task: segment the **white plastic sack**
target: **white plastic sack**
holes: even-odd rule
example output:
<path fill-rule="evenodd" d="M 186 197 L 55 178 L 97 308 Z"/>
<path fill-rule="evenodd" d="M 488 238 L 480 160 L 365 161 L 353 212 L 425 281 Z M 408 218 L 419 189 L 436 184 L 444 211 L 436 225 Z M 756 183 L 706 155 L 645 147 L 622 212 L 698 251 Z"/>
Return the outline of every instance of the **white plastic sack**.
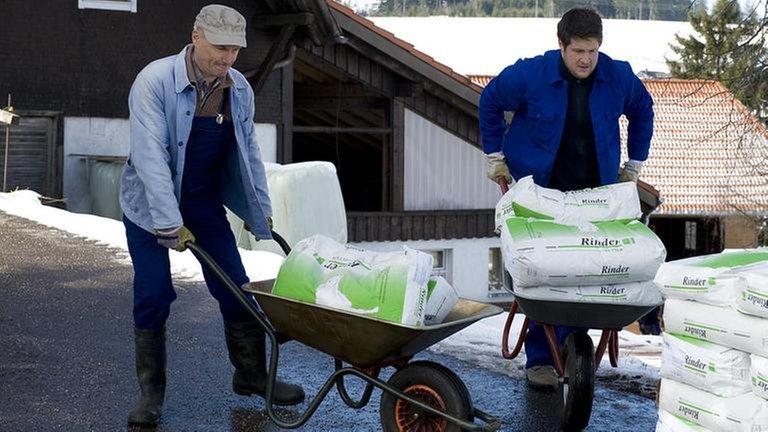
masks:
<path fill-rule="evenodd" d="M 645 281 L 622 284 L 590 286 L 557 287 L 551 286 L 529 287 L 515 287 L 514 295 L 531 300 L 538 300 L 577 303 L 604 304 L 614 304 L 632 306 L 643 306 L 658 305 L 663 303 L 663 297 L 653 281 Z"/>
<path fill-rule="evenodd" d="M 719 345 L 682 336 L 678 336 L 664 333 L 661 369 L 660 373 L 663 378 L 667 378 L 693 386 L 705 391 L 720 396 L 731 397 L 751 392 L 749 380 L 750 362 L 750 355 L 744 352 Z"/>
<path fill-rule="evenodd" d="M 768 318 L 768 270 L 764 269 L 748 270 L 739 273 L 743 278 L 745 283 L 739 287 L 738 300 L 736 306 L 739 311 L 745 313 L 763 318 Z"/>
<path fill-rule="evenodd" d="M 527 217 L 539 219 L 550 219 L 564 224 L 581 225 L 588 222 L 607 221 L 627 221 L 639 218 L 642 214 L 636 185 L 631 182 L 623 182 L 590 189 L 564 192 L 539 186 L 534 183 L 532 176 L 526 176 L 513 185 L 496 205 L 496 226 L 497 230 L 509 216 Z"/>
<path fill-rule="evenodd" d="M 751 363 L 750 366 L 750 381 L 752 390 L 754 394 L 764 399 L 768 399 L 768 358 L 752 354 L 750 356 Z"/>
<path fill-rule="evenodd" d="M 424 311 L 427 295 L 427 284 L 432 267 L 432 257 L 428 254 L 406 247 L 402 252 L 379 252 L 367 251 L 353 246 L 341 244 L 327 237 L 316 235 L 298 242 L 286 258 L 278 274 L 272 294 L 344 310 L 372 317 L 414 326 L 423 324 Z"/>
<path fill-rule="evenodd" d="M 672 414 L 664 410 L 658 410 L 658 418 L 655 430 L 655 432 L 709 432 L 709 430 L 690 421 Z"/>
<path fill-rule="evenodd" d="M 659 398 L 659 408 L 713 431 L 732 432 L 748 432 L 768 430 L 768 401 L 760 398 L 751 393 L 728 398 L 720 397 L 703 391 L 691 386 L 668 379 L 662 379 Z"/>
<path fill-rule="evenodd" d="M 612 222 L 598 222 L 594 224 L 594 231 L 587 232 L 575 226 L 560 224 L 553 221 L 508 217 L 501 230 L 502 253 L 505 267 L 512 277 L 515 290 L 519 287 L 552 286 L 605 285 L 652 280 L 666 256 L 666 249 L 660 240 L 649 228 L 637 220 L 628 223 Z"/>
<path fill-rule="evenodd" d="M 670 298 L 693 300 L 718 306 L 730 306 L 736 303 L 738 297 L 745 285 L 745 280 L 739 276 L 740 272 L 761 268 L 768 268 L 768 249 L 756 249 L 726 252 L 689 258 L 667 262 L 661 266 L 655 280 L 661 287 L 665 295 Z"/>
<path fill-rule="evenodd" d="M 698 302 L 674 299 L 666 299 L 664 309 L 663 316 L 666 332 L 688 336 L 754 354 L 768 356 L 768 320 L 744 314 L 733 308 L 713 306 Z"/>
<path fill-rule="evenodd" d="M 427 300 L 424 315 L 424 325 L 433 325 L 442 323 L 445 318 L 457 303 L 459 298 L 454 288 L 442 277 L 431 277 L 427 285 Z"/>

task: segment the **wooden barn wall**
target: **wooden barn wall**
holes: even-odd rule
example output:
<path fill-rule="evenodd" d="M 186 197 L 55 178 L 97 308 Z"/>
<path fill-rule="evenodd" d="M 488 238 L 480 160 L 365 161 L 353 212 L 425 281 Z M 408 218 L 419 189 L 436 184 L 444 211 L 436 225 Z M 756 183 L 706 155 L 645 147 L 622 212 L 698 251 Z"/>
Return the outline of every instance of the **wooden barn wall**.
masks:
<path fill-rule="evenodd" d="M 15 107 L 20 109 L 64 112 L 64 116 L 128 118 L 127 99 L 130 87 L 137 73 L 148 63 L 158 58 L 176 54 L 189 42 L 194 19 L 200 8 L 211 2 L 199 0 L 177 1 L 139 1 L 137 13 L 91 9 L 78 9 L 78 1 L 44 0 L 3 0 L 0 16 L 0 44 L 3 48 L 0 58 L 0 95 L 4 103 L 8 93 L 12 94 Z M 281 112 L 280 72 L 272 73 L 257 100 L 257 122 L 279 123 Z M 274 37 L 274 30 L 248 30 L 249 47 L 242 51 L 235 67 L 242 71 L 256 68 L 268 51 Z M 258 12 L 256 1 L 234 0 L 224 2 L 240 11 L 250 21 Z"/>

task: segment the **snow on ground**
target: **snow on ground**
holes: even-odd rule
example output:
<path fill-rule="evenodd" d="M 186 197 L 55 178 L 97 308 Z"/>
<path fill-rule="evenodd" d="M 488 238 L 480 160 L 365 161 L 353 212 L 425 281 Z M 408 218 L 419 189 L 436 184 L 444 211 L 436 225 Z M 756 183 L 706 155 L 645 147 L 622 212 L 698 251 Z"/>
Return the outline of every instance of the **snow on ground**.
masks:
<path fill-rule="evenodd" d="M 96 242 L 118 250 L 118 256 L 130 264 L 123 224 L 119 221 L 92 215 L 74 213 L 40 204 L 37 193 L 25 190 L 0 194 L 0 211 L 34 221 Z M 503 330 L 508 314 L 504 313 L 481 320 L 436 344 L 430 350 L 455 356 L 469 362 L 519 378 L 523 378 L 524 353 L 512 361 L 503 359 L 501 355 L 501 343 Z M 630 389 L 652 389 L 659 378 L 659 372 L 662 342 L 660 336 L 637 335 L 628 331 L 620 331 L 619 336 L 620 355 L 617 369 L 611 367 L 606 353 L 597 372 L 598 379 L 618 385 Z M 282 260 L 281 256 L 270 252 L 241 250 L 240 251 L 246 269 L 251 280 L 275 279 Z M 201 268 L 190 251 L 180 253 L 171 253 L 172 269 L 176 277 L 199 281 L 203 280 Z M 513 322 L 508 343 L 510 351 L 514 346 L 523 320 L 522 316 L 517 316 Z M 590 334 L 596 347 L 600 337 L 600 331 L 591 330 Z"/>

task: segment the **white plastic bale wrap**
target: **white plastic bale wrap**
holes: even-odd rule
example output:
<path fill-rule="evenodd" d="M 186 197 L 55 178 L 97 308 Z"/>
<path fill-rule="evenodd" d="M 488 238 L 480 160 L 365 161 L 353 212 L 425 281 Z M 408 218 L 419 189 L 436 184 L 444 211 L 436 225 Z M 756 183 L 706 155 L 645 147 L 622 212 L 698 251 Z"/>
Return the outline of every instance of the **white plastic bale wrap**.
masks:
<path fill-rule="evenodd" d="M 341 243 L 347 243 L 347 224 L 345 207 L 335 167 L 331 162 L 305 162 L 283 165 L 265 162 L 269 192 L 273 213 L 274 230 L 283 237 L 291 247 L 299 241 L 312 235 L 319 234 Z M 240 248 L 252 250 L 265 250 L 282 254 L 282 251 L 274 241 L 256 241 L 252 235 L 243 229 L 243 221 L 229 211 L 227 217 L 236 236 Z"/>

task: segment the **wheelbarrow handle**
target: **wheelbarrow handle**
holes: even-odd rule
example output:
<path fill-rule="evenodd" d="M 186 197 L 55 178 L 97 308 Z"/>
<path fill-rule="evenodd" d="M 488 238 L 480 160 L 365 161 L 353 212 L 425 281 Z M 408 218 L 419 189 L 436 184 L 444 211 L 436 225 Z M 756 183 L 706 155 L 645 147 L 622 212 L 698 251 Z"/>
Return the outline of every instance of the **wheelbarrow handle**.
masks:
<path fill-rule="evenodd" d="M 497 181 L 501 189 L 502 193 L 502 194 L 506 194 L 509 190 L 509 186 L 507 181 L 505 177 L 498 177 Z"/>
<path fill-rule="evenodd" d="M 290 253 L 291 249 L 290 245 L 287 242 L 282 236 L 275 231 L 271 229 L 271 234 L 273 239 L 280 247 L 285 254 L 286 256 Z"/>
<path fill-rule="evenodd" d="M 249 300 L 247 296 L 237 284 L 231 279 L 211 256 L 197 244 L 191 241 L 189 241 L 184 245 L 194 254 L 198 260 L 210 269 L 229 290 L 242 305 L 244 307 L 253 314 L 265 332 L 274 344 L 276 341 L 276 331 L 257 302 Z"/>

